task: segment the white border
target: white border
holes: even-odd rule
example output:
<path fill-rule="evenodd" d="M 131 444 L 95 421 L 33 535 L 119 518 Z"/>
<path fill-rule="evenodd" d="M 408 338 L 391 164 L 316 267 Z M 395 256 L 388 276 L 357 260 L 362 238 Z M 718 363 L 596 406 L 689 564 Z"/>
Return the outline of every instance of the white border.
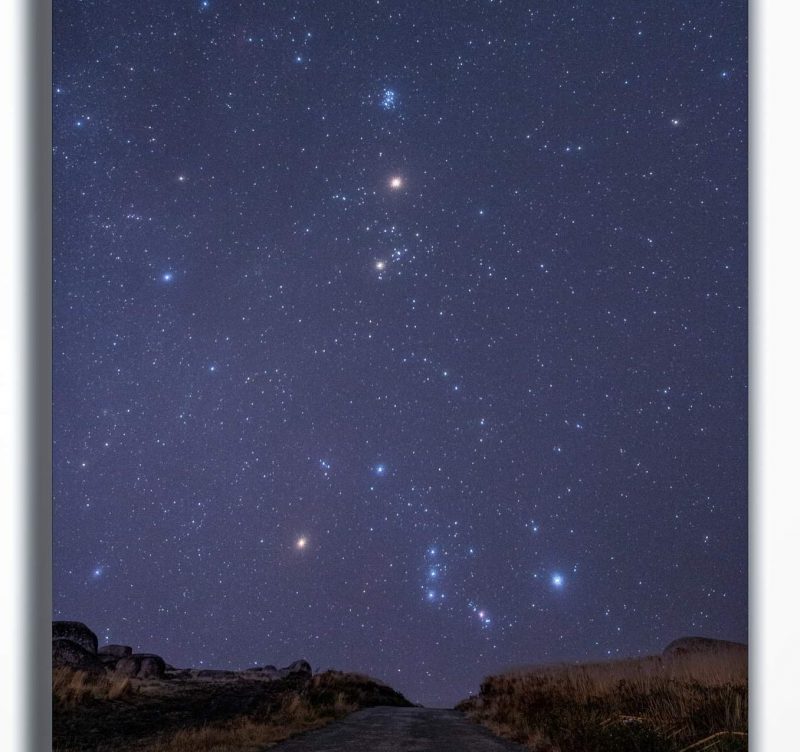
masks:
<path fill-rule="evenodd" d="M 0 120 L 2 152 L 0 159 L 0 225 L 3 241 L 0 251 L 0 347 L 3 351 L 0 366 L 0 503 L 0 603 L 2 607 L 0 646 L 0 728 L 3 749 L 22 750 L 26 741 L 24 736 L 25 700 L 24 650 L 25 616 L 24 580 L 22 571 L 24 530 L 23 501 L 26 497 L 26 464 L 23 452 L 27 444 L 27 423 L 24 413 L 26 401 L 24 389 L 25 335 L 23 313 L 26 283 L 24 249 L 25 216 L 24 197 L 27 186 L 24 161 L 24 114 L 26 110 L 25 82 L 22 73 L 26 35 L 23 3 L 17 0 L 3 2 L 0 23 L 0 74 L 3 116 Z"/>
<path fill-rule="evenodd" d="M 797 327 L 800 274 L 798 227 L 800 193 L 798 189 L 800 108 L 797 95 L 798 53 L 797 30 L 800 23 L 800 10 L 796 3 L 751 2 L 751 198 L 751 276 L 751 512 L 751 717 L 752 749 L 768 751 L 793 748 L 797 743 L 796 717 L 797 684 L 800 673 L 800 606 L 798 596 L 800 499 L 797 478 L 800 443 L 797 438 L 800 401 L 800 362 Z"/>

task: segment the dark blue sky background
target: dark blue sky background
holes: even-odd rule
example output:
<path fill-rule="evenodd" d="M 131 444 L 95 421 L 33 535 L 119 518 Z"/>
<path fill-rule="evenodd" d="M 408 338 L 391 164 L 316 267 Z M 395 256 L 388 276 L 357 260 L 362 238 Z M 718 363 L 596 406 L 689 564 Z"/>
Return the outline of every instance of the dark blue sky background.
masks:
<path fill-rule="evenodd" d="M 477 689 L 481 676 L 514 664 L 646 654 L 687 633 L 747 640 L 747 35 L 745 2 L 642 2 L 81 2 L 54 2 L 54 510 L 55 614 L 85 621 L 103 638 L 162 654 L 170 664 L 235 668 L 308 658 L 315 667 L 367 671 L 422 703 L 449 704 Z"/>

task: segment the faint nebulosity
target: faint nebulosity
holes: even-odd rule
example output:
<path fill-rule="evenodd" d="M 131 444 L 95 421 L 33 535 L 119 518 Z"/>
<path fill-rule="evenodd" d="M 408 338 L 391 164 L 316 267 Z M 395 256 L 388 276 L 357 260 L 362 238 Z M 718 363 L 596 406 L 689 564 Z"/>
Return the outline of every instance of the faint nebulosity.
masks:
<path fill-rule="evenodd" d="M 648 653 L 687 633 L 744 641 L 747 636 L 747 286 L 746 2 L 222 2 L 224 1 L 54 2 L 54 608 L 57 618 L 80 618 L 105 638 L 161 654 L 175 666 L 236 668 L 308 658 L 314 667 L 366 671 L 426 704 L 448 704 L 477 689 L 481 677 L 509 665 Z"/>

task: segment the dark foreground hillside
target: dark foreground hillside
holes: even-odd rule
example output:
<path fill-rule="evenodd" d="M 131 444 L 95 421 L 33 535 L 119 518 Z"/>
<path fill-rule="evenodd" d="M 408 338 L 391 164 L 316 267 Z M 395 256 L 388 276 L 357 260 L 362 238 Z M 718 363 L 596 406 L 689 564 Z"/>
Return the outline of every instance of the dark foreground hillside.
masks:
<path fill-rule="evenodd" d="M 123 645 L 97 649 L 90 631 L 75 622 L 70 627 L 55 628 L 53 682 L 53 749 L 59 752 L 230 752 L 253 752 L 302 731 L 316 728 L 359 709 L 376 706 L 412 707 L 406 698 L 389 687 L 366 676 L 330 671 L 313 675 L 306 661 L 298 661 L 283 670 L 271 666 L 236 672 L 171 668 L 157 656 L 135 654 Z M 78 642 L 62 637 L 64 629 L 71 629 Z"/>
<path fill-rule="evenodd" d="M 670 644 L 661 656 L 588 664 L 532 667 L 486 678 L 478 695 L 461 702 L 458 707 L 499 735 L 521 743 L 538 752 L 740 752 L 747 749 L 747 647 L 741 644 L 685 637 Z"/>

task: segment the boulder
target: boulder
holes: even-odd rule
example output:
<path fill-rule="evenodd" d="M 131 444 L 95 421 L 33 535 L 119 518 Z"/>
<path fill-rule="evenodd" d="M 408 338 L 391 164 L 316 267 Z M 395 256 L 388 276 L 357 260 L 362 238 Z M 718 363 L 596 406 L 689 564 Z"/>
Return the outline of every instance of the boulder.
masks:
<path fill-rule="evenodd" d="M 695 636 L 690 636 L 677 639 L 668 644 L 663 651 L 662 655 L 666 658 L 690 654 L 707 653 L 724 653 L 742 655 L 747 655 L 748 648 L 746 644 L 731 641 Z"/>
<path fill-rule="evenodd" d="M 140 654 L 139 657 L 141 661 L 139 670 L 137 674 L 138 678 L 163 678 L 166 667 L 165 661 L 159 656 L 151 654 Z"/>
<path fill-rule="evenodd" d="M 121 676 L 132 677 L 144 679 L 149 678 L 163 678 L 166 664 L 161 657 L 153 654 L 133 654 L 118 659 L 116 665 L 115 672 Z"/>
<path fill-rule="evenodd" d="M 131 677 L 135 677 L 139 668 L 139 664 L 136 659 L 130 656 L 124 658 L 118 659 L 115 669 L 116 673 L 122 676 Z"/>
<path fill-rule="evenodd" d="M 97 651 L 99 655 L 108 655 L 120 658 L 130 656 L 133 652 L 130 646 L 110 644 L 100 647 Z"/>
<path fill-rule="evenodd" d="M 54 668 L 64 666 L 68 666 L 77 669 L 93 672 L 99 672 L 103 670 L 103 665 L 97 655 L 83 647 L 83 646 L 71 640 L 60 638 L 52 641 L 52 663 Z"/>
<path fill-rule="evenodd" d="M 52 624 L 52 640 L 66 639 L 76 643 L 91 653 L 96 654 L 98 645 L 97 637 L 85 624 L 75 621 L 54 621 Z"/>
<path fill-rule="evenodd" d="M 280 675 L 284 676 L 303 675 L 301 676 L 311 677 L 312 673 L 312 669 L 310 665 L 306 660 L 301 659 L 296 661 L 295 661 L 288 666 L 280 670 Z"/>
<path fill-rule="evenodd" d="M 193 672 L 195 677 L 200 678 L 218 679 L 223 678 L 234 678 L 237 676 L 237 672 L 230 670 L 208 669 L 200 669 Z"/>

